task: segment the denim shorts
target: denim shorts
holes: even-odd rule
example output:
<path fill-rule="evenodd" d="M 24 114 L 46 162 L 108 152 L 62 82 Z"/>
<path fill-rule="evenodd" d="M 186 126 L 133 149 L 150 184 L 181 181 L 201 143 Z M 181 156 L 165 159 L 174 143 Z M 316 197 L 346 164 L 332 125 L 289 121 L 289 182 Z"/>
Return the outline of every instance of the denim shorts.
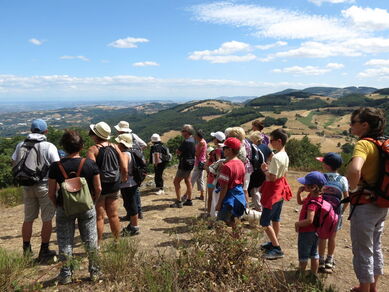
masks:
<path fill-rule="evenodd" d="M 316 233 L 317 232 L 299 232 L 298 235 L 298 257 L 300 262 L 306 262 L 310 259 L 319 259 L 318 250 L 317 251 L 318 243 L 318 237 Z"/>
<path fill-rule="evenodd" d="M 263 209 L 262 214 L 260 220 L 260 224 L 263 228 L 264 227 L 270 226 L 271 222 L 272 221 L 276 222 L 280 222 L 280 217 L 282 209 L 283 201 L 284 200 L 280 200 L 280 201 L 272 205 L 272 209 L 264 208 Z"/>
<path fill-rule="evenodd" d="M 227 206 L 226 208 L 219 211 L 218 212 L 217 216 L 217 220 L 219 220 L 223 221 L 227 223 L 229 223 L 234 221 L 234 217 L 232 213 L 232 208 L 231 206 Z"/>

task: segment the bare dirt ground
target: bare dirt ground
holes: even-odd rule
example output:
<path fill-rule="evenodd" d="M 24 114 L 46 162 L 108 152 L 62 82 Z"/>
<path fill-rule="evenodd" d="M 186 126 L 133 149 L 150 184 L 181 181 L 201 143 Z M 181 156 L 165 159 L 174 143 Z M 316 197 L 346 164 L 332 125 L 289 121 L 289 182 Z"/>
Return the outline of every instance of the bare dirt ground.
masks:
<path fill-rule="evenodd" d="M 191 238 L 190 227 L 194 219 L 203 212 L 204 202 L 195 199 L 193 207 L 185 207 L 181 209 L 173 209 L 168 207 L 174 197 L 174 191 L 172 183 L 176 168 L 172 167 L 165 171 L 166 195 L 159 196 L 151 192 L 151 177 L 148 178 L 142 190 L 142 202 L 144 214 L 144 219 L 140 221 L 141 234 L 135 238 L 141 248 L 147 251 L 165 253 L 174 252 L 178 241 L 184 242 Z M 290 202 L 285 202 L 282 215 L 282 225 L 280 235 L 280 242 L 286 256 L 280 260 L 268 262 L 269 267 L 274 270 L 293 271 L 298 264 L 297 255 L 297 235 L 294 230 L 294 223 L 298 218 L 299 208 L 294 197 Z M 333 274 L 324 277 L 325 285 L 333 285 L 340 291 L 347 291 L 357 283 L 353 270 L 351 244 L 349 233 L 349 222 L 345 220 L 344 228 L 338 233 L 336 256 L 336 268 Z M 11 251 L 21 252 L 22 241 L 21 236 L 21 227 L 23 220 L 23 205 L 12 208 L 0 207 L 0 246 Z M 59 264 L 45 266 L 38 266 L 26 272 L 23 282 L 30 284 L 47 281 L 56 276 L 59 270 Z M 89 291 L 87 279 L 87 264 L 84 260 L 79 271 L 75 273 L 76 283 L 65 287 L 49 287 L 44 291 L 75 291 L 80 290 Z M 39 251 L 41 223 L 38 219 L 34 225 L 32 242 L 34 255 L 37 255 Z M 297 178 L 305 174 L 300 172 L 290 171 L 288 175 L 288 179 L 294 191 L 298 188 Z M 389 258 L 389 237 L 387 231 L 383 237 L 382 241 L 384 248 L 384 257 Z M 382 276 L 379 286 L 380 291 L 389 291 L 389 276 Z M 84 253 L 77 230 L 75 244 L 75 254 Z M 54 231 L 51 241 L 51 249 L 57 249 L 56 240 L 56 235 Z M 106 241 L 110 240 L 110 231 L 108 221 L 105 227 L 105 233 Z M 120 215 L 125 213 L 120 199 Z M 389 273 L 388 264 L 384 272 Z"/>

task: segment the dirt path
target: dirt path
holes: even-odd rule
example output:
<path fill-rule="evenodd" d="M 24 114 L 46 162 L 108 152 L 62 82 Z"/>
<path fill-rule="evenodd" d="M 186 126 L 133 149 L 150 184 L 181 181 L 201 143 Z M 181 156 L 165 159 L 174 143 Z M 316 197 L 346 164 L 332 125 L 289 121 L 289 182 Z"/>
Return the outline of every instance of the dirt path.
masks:
<path fill-rule="evenodd" d="M 172 183 L 175 172 L 175 167 L 165 170 L 166 195 L 158 196 L 150 191 L 152 178 L 148 178 L 142 192 L 142 201 L 144 213 L 144 219 L 140 221 L 141 234 L 136 238 L 141 248 L 153 252 L 173 252 L 178 240 L 184 242 L 190 239 L 189 229 L 193 218 L 200 214 L 204 205 L 203 201 L 195 200 L 193 207 L 185 207 L 181 209 L 168 208 L 174 196 L 174 190 Z M 297 257 L 297 235 L 294 231 L 294 223 L 298 217 L 299 207 L 294 199 L 284 204 L 280 237 L 281 245 L 285 253 L 285 258 L 281 260 L 268 262 L 270 267 L 287 271 L 293 271 L 298 264 Z M 334 273 L 326 277 L 325 282 L 333 285 L 341 291 L 346 291 L 358 282 L 353 274 L 352 261 L 351 243 L 349 235 L 349 222 L 345 220 L 344 228 L 338 235 L 336 255 L 335 257 L 337 265 Z M 0 208 L 0 246 L 8 250 L 21 251 L 22 241 L 20 232 L 23 219 L 23 205 L 12 208 Z M 51 279 L 58 273 L 58 268 L 55 264 L 51 266 L 39 266 L 26 276 L 25 283 L 32 283 L 37 280 L 44 281 Z M 35 221 L 32 242 L 34 254 L 39 252 L 40 238 L 40 221 Z M 296 179 L 304 174 L 291 171 L 287 176 L 295 192 L 298 186 Z M 383 237 L 384 255 L 387 259 L 389 255 L 389 238 L 387 230 Z M 388 291 L 389 283 L 389 276 L 385 275 L 380 282 L 379 291 Z M 86 266 L 82 264 L 82 269 L 76 273 L 76 278 L 81 279 L 87 275 Z M 77 231 L 75 253 L 83 252 Z M 54 231 L 51 241 L 52 248 L 56 250 L 56 234 Z M 105 236 L 110 237 L 109 224 L 105 224 Z M 125 214 L 120 200 L 120 215 Z M 388 263 L 384 272 L 389 273 Z"/>

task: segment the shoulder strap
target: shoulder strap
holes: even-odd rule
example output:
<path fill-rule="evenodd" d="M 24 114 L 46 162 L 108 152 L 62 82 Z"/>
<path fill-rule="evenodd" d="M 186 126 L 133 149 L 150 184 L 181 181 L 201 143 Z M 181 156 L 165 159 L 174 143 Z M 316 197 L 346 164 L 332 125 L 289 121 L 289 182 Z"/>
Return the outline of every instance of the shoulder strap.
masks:
<path fill-rule="evenodd" d="M 80 177 L 80 176 L 82 169 L 83 166 L 86 160 L 86 158 L 82 158 L 79 165 L 76 175 L 78 176 L 76 177 Z"/>
<path fill-rule="evenodd" d="M 59 161 L 58 160 L 57 164 L 62 174 L 65 179 L 68 179 L 68 176 L 61 162 Z"/>

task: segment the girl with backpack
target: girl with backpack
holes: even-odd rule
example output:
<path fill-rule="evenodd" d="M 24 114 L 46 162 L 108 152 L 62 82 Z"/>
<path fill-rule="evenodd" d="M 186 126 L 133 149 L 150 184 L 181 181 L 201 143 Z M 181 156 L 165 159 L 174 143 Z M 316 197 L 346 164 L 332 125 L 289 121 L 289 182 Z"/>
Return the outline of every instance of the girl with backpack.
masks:
<path fill-rule="evenodd" d="M 127 181 L 128 173 L 127 165 L 124 161 L 123 155 L 117 145 L 109 142 L 111 131 L 110 126 L 104 122 L 99 122 L 99 123 L 90 125 L 89 135 L 93 140 L 96 143 L 88 149 L 87 156 L 89 158 L 96 162 L 100 171 L 100 177 L 102 188 L 101 196 L 96 203 L 97 221 L 98 241 L 101 242 L 104 229 L 104 221 L 105 213 L 107 214 L 112 233 L 115 239 L 119 239 L 120 229 L 120 223 L 118 213 L 118 200 L 120 193 L 120 181 Z"/>
<path fill-rule="evenodd" d="M 150 151 L 150 156 L 149 163 L 153 165 L 155 174 L 154 179 L 156 187 L 159 190 L 155 193 L 158 195 L 161 195 L 165 193 L 163 189 L 164 187 L 163 172 L 171 158 L 169 150 L 162 142 L 159 134 L 154 133 L 151 137 L 151 141 L 152 145 Z"/>

